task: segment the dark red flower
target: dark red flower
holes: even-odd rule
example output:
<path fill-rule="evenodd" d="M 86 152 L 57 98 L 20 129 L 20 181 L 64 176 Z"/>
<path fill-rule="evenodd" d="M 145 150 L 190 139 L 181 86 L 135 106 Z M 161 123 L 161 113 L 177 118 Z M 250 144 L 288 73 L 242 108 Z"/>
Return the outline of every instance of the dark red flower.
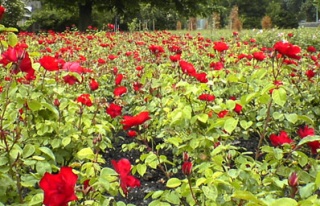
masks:
<path fill-rule="evenodd" d="M 134 126 L 140 125 L 144 123 L 146 121 L 150 119 L 149 113 L 148 111 L 144 111 L 135 116 L 124 116 L 122 122 L 121 120 L 121 124 L 123 124 L 123 128 L 126 130 Z"/>
<path fill-rule="evenodd" d="M 315 134 L 315 130 L 306 125 L 307 126 L 301 127 L 299 128 L 297 132 L 300 137 L 303 138 L 307 137 L 308 136 L 314 136 Z M 320 149 L 320 141 L 312 141 L 314 142 L 309 142 L 307 143 L 309 147 L 310 147 L 313 154 L 317 154 L 317 149 Z"/>
<path fill-rule="evenodd" d="M 262 52 L 254 52 L 253 54 L 253 58 L 257 60 L 258 61 L 263 61 L 266 57 L 264 53 Z"/>
<path fill-rule="evenodd" d="M 69 75 L 67 75 L 63 77 L 64 82 L 70 85 L 74 85 L 75 83 L 79 83 L 79 81 L 75 76 L 71 75 L 67 74 Z"/>
<path fill-rule="evenodd" d="M 164 53 L 164 48 L 162 46 L 156 45 L 150 45 L 149 48 L 150 52 L 151 52 L 157 56 L 162 55 L 160 54 Z"/>
<path fill-rule="evenodd" d="M 108 57 L 108 59 L 112 61 L 113 60 L 119 57 L 116 55 L 110 54 Z"/>
<path fill-rule="evenodd" d="M 136 131 L 134 130 L 128 130 L 127 135 L 132 138 L 137 136 L 138 135 Z"/>
<path fill-rule="evenodd" d="M 93 91 L 94 91 L 98 89 L 99 88 L 99 84 L 95 79 L 91 79 L 90 84 L 89 82 L 89 86 L 92 92 Z"/>
<path fill-rule="evenodd" d="M 187 176 L 189 176 L 191 174 L 192 170 L 192 166 L 193 166 L 189 156 L 187 152 L 184 152 L 183 155 L 182 173 Z"/>
<path fill-rule="evenodd" d="M 210 102 L 215 100 L 215 96 L 214 95 L 206 94 L 203 94 L 199 95 L 198 99 L 204 101 L 206 101 Z"/>
<path fill-rule="evenodd" d="M 108 23 L 107 25 L 108 29 L 113 30 L 114 30 L 115 27 L 114 24 Z"/>
<path fill-rule="evenodd" d="M 91 100 L 90 98 L 90 94 L 82 94 L 77 98 L 77 102 L 81 103 L 83 105 L 89 106 L 89 107 L 93 105 Z"/>
<path fill-rule="evenodd" d="M 280 146 L 284 144 L 289 144 L 293 143 L 293 141 L 288 135 L 285 131 L 281 131 L 279 135 L 273 134 L 270 135 L 270 140 L 272 145 L 275 146 Z"/>
<path fill-rule="evenodd" d="M 122 113 L 122 107 L 116 104 L 112 103 L 107 107 L 106 112 L 108 114 L 113 118 L 114 118 L 121 115 Z"/>
<path fill-rule="evenodd" d="M 288 185 L 291 187 L 297 187 L 298 185 L 298 180 L 299 180 L 298 176 L 296 172 L 294 172 L 289 176 L 288 181 Z"/>
<path fill-rule="evenodd" d="M 204 72 L 200 73 L 197 73 L 193 75 L 199 82 L 203 83 L 207 83 L 208 81 L 207 76 L 208 75 Z"/>
<path fill-rule="evenodd" d="M 213 62 L 211 63 L 210 64 L 210 68 L 213 68 L 215 70 L 220 70 L 224 68 L 224 64 L 221 62 Z"/>
<path fill-rule="evenodd" d="M 190 175 L 192 171 L 192 167 L 193 165 L 191 161 L 185 161 L 184 163 L 183 161 L 182 168 L 182 173 L 187 176 L 188 176 Z"/>
<path fill-rule="evenodd" d="M 228 50 L 229 46 L 224 42 L 214 42 L 214 47 L 213 47 L 216 51 L 221 52 L 226 51 L 224 50 Z"/>
<path fill-rule="evenodd" d="M 313 46 L 308 46 L 307 51 L 311 53 L 315 53 L 316 52 L 316 48 Z"/>
<path fill-rule="evenodd" d="M 242 105 L 241 105 L 237 103 L 236 104 L 234 110 L 236 113 L 240 114 L 242 110 Z"/>
<path fill-rule="evenodd" d="M 118 97 L 126 93 L 127 92 L 127 88 L 124 86 L 118 86 L 120 87 L 116 87 L 113 92 L 116 97 Z"/>
<path fill-rule="evenodd" d="M 56 107 L 59 107 L 60 105 L 60 103 L 59 99 L 54 99 L 54 102 L 53 102 Z"/>
<path fill-rule="evenodd" d="M 0 21 L 2 19 L 3 15 L 6 10 L 3 6 L 0 6 Z"/>
<path fill-rule="evenodd" d="M 218 113 L 218 117 L 221 118 L 225 117 L 229 112 L 228 110 L 223 110 Z"/>
<path fill-rule="evenodd" d="M 135 91 L 139 91 L 143 85 L 142 84 L 138 82 L 134 82 L 133 85 L 134 92 Z"/>
<path fill-rule="evenodd" d="M 124 74 L 117 74 L 115 78 L 115 85 L 120 85 L 122 81 L 124 76 L 122 75 Z"/>
<path fill-rule="evenodd" d="M 170 55 L 170 57 L 169 57 L 172 62 L 176 62 L 180 61 L 181 55 L 182 54 L 176 54 L 174 55 Z"/>
<path fill-rule="evenodd" d="M 39 61 L 42 67 L 46 70 L 51 71 L 55 71 L 59 70 L 59 67 L 57 59 L 53 57 L 49 56 L 43 56 Z"/>
<path fill-rule="evenodd" d="M 316 74 L 313 69 L 310 69 L 306 71 L 305 74 L 308 78 L 309 80 L 313 78 L 315 75 Z"/>
<path fill-rule="evenodd" d="M 278 52 L 283 55 L 286 55 L 287 57 L 299 60 L 301 57 L 297 55 L 299 54 L 301 50 L 299 46 L 294 45 L 288 42 L 284 42 L 280 41 L 278 42 L 276 42 L 273 48 Z"/>
<path fill-rule="evenodd" d="M 141 185 L 139 179 L 131 175 L 130 174 L 131 168 L 131 164 L 129 160 L 125 158 L 123 158 L 118 161 L 118 163 L 116 160 L 112 160 L 111 162 L 115 170 L 119 175 L 120 182 L 120 186 L 122 190 L 126 197 L 128 194 L 128 187 L 134 188 L 135 187 L 140 187 Z"/>
<path fill-rule="evenodd" d="M 3 17 L 5 12 L 5 8 L 1 6 L 0 7 L 0 21 Z"/>
<path fill-rule="evenodd" d="M 183 72 L 184 73 L 189 75 L 192 76 L 195 74 L 196 74 L 196 69 L 195 69 L 193 64 L 185 61 L 183 60 L 182 59 L 179 63 L 180 66 Z"/>
<path fill-rule="evenodd" d="M 78 177 L 77 175 L 72 172 L 72 168 L 68 167 L 62 167 L 59 173 L 57 174 L 51 174 L 47 172 L 44 175 L 41 179 L 39 183 L 40 188 L 44 191 L 44 199 L 43 204 L 47 206 L 67 206 L 68 202 L 72 201 L 77 200 L 77 197 L 75 193 L 75 187 Z"/>

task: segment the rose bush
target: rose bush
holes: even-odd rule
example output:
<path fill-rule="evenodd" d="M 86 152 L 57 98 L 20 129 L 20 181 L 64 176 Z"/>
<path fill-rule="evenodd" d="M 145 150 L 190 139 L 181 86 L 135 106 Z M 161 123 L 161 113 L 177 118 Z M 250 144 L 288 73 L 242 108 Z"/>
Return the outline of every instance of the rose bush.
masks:
<path fill-rule="evenodd" d="M 125 201 L 119 199 L 119 195 L 128 198 L 133 188 L 144 187 L 141 183 L 150 170 L 163 174 L 159 182 L 164 188 L 145 194 L 151 205 L 319 205 L 320 170 L 319 159 L 320 138 L 317 134 L 319 130 L 319 76 L 320 42 L 317 33 L 301 29 L 295 30 L 288 35 L 279 30 L 261 32 L 251 31 L 234 35 L 230 32 L 222 37 L 206 37 L 200 34 L 188 34 L 178 35 L 167 31 L 130 33 L 93 31 L 82 33 L 75 31 L 57 33 L 50 31 L 37 34 L 24 32 L 16 33 L 16 29 L 1 27 L 1 46 L 0 146 L 0 205 L 125 205 Z M 106 159 L 104 154 L 117 152 L 123 154 L 121 159 Z M 130 160 L 124 154 L 134 150 L 138 156 Z M 256 147 L 252 150 L 241 143 L 248 140 Z M 114 145 L 121 143 L 121 151 L 115 151 Z"/>

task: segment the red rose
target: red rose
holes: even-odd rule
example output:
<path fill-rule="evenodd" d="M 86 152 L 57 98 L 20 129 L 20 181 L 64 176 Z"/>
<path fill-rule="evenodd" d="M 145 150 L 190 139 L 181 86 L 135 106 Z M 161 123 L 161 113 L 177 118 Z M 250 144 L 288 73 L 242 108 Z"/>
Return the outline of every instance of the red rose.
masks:
<path fill-rule="evenodd" d="M 236 113 L 240 114 L 242 110 L 242 105 L 241 105 L 237 103 L 236 104 L 234 110 Z"/>
<path fill-rule="evenodd" d="M 90 94 L 82 94 L 77 98 L 77 102 L 81 103 L 83 105 L 89 106 L 89 107 L 93 105 L 91 100 L 90 98 Z"/>
<path fill-rule="evenodd" d="M 138 82 L 134 82 L 133 85 L 134 92 L 135 91 L 139 91 L 143 85 L 142 84 Z"/>
<path fill-rule="evenodd" d="M 92 92 L 93 91 L 94 91 L 98 89 L 99 88 L 99 84 L 95 79 L 91 79 L 89 86 Z"/>
<path fill-rule="evenodd" d="M 51 71 L 55 71 L 59 70 L 59 67 L 57 59 L 53 57 L 49 56 L 46 56 L 42 57 L 39 61 L 42 67 L 46 70 Z"/>
<path fill-rule="evenodd" d="M 289 144 L 293 143 L 293 141 L 288 135 L 285 131 L 281 131 L 279 135 L 273 134 L 270 135 L 270 140 L 272 145 L 275 146 L 280 146 L 284 144 Z"/>
<path fill-rule="evenodd" d="M 307 51 L 311 53 L 312 53 L 316 52 L 316 48 L 313 46 L 308 46 Z"/>
<path fill-rule="evenodd" d="M 163 53 L 165 52 L 163 47 L 158 45 L 150 45 L 149 48 L 150 52 L 156 55 L 157 56 L 158 56 Z"/>
<path fill-rule="evenodd" d="M 75 83 L 79 83 L 79 81 L 75 76 L 71 75 L 67 74 L 69 75 L 67 75 L 63 77 L 64 82 L 70 85 L 74 85 Z"/>
<path fill-rule="evenodd" d="M 315 133 L 314 129 L 307 126 L 307 125 L 303 127 L 300 127 L 297 132 L 300 137 L 303 138 L 307 137 L 308 136 L 314 136 L 315 134 Z M 320 141 L 312 141 L 314 142 L 309 142 L 307 143 L 309 147 L 310 147 L 313 154 L 317 154 L 317 149 L 320 149 Z"/>
<path fill-rule="evenodd" d="M 206 101 L 210 102 L 215 100 L 215 96 L 214 95 L 206 94 L 201 94 L 198 98 L 199 100 Z"/>
<path fill-rule="evenodd" d="M 72 172 L 72 168 L 68 167 L 62 167 L 59 173 L 57 174 L 51 174 L 46 172 L 42 178 L 41 179 L 39 183 L 40 188 L 44 191 L 44 199 L 43 204 L 47 206 L 67 206 L 68 202 L 72 201 L 77 200 L 77 197 L 75 193 L 75 185 L 77 181 L 78 176 Z"/>
<path fill-rule="evenodd" d="M 181 55 L 182 54 L 176 54 L 174 55 L 170 55 L 170 57 L 169 57 L 172 62 L 176 62 L 180 61 Z"/>
<path fill-rule="evenodd" d="M 207 83 L 208 81 L 207 76 L 208 75 L 204 72 L 200 73 L 197 73 L 193 75 L 199 82 L 203 83 Z"/>
<path fill-rule="evenodd" d="M 130 174 L 131 168 L 131 164 L 129 160 L 124 158 L 122 158 L 117 162 L 116 160 L 112 160 L 111 162 L 115 170 L 119 175 L 120 182 L 120 186 L 123 192 L 127 197 L 128 194 L 128 187 L 134 188 L 135 187 L 140 187 L 141 185 L 139 180 Z"/>
<path fill-rule="evenodd" d="M 137 136 L 138 135 L 136 131 L 134 130 L 129 130 L 127 133 L 128 136 L 132 138 Z"/>
<path fill-rule="evenodd" d="M 221 118 L 225 117 L 228 113 L 228 110 L 224 110 L 222 111 L 221 111 L 218 113 L 218 117 Z"/>
<path fill-rule="evenodd" d="M 216 51 L 221 52 L 226 51 L 224 50 L 228 50 L 229 46 L 224 42 L 214 42 L 214 47 L 213 47 Z"/>
<path fill-rule="evenodd" d="M 107 25 L 108 29 L 113 30 L 114 30 L 115 27 L 114 24 L 108 23 Z"/>
<path fill-rule="evenodd" d="M 191 174 L 192 168 L 192 161 L 191 163 L 190 158 L 187 152 L 184 152 L 183 155 L 182 173 L 187 176 Z"/>
<path fill-rule="evenodd" d="M 116 97 L 118 97 L 126 93 L 127 92 L 127 88 L 124 86 L 120 86 L 116 88 L 115 88 L 113 92 Z"/>
<path fill-rule="evenodd" d="M 107 115 L 108 114 L 113 118 L 117 117 L 117 116 L 121 115 L 122 107 L 116 104 L 113 103 L 112 102 L 106 110 Z"/>
<path fill-rule="evenodd" d="M 288 185 L 291 187 L 297 187 L 298 185 L 298 179 L 299 181 L 298 176 L 296 172 L 294 172 L 289 176 L 288 181 Z"/>
<path fill-rule="evenodd" d="M 310 69 L 306 71 L 305 74 L 308 78 L 309 80 L 313 78 L 314 77 L 316 73 L 315 74 L 314 70 Z"/>
<path fill-rule="evenodd" d="M 193 166 L 191 161 L 185 161 L 184 163 L 183 161 L 182 168 L 182 173 L 187 176 L 191 174 L 192 170 L 192 166 Z"/>
<path fill-rule="evenodd" d="M 189 75 L 192 76 L 195 74 L 196 74 L 196 70 L 193 65 L 193 64 L 190 63 L 183 60 L 182 59 L 179 63 L 180 66 L 183 72 L 184 73 Z"/>
<path fill-rule="evenodd" d="M 117 74 L 115 80 L 115 85 L 120 85 L 123 79 L 123 74 Z"/>
<path fill-rule="evenodd" d="M 253 54 L 253 58 L 257 60 L 258 61 L 263 61 L 266 57 L 264 53 L 262 52 L 254 52 Z"/>
<path fill-rule="evenodd" d="M 213 68 L 215 70 L 220 70 L 224 68 L 224 64 L 221 62 L 213 62 L 211 63 L 210 64 L 210 68 Z"/>
<path fill-rule="evenodd" d="M 123 128 L 126 130 L 134 126 L 140 125 L 144 123 L 146 121 L 150 119 L 149 113 L 148 111 L 144 111 L 135 116 L 126 116 L 122 117 L 124 118 L 121 122 L 122 125 L 123 123 Z"/>
<path fill-rule="evenodd" d="M 3 17 L 5 12 L 5 8 L 1 6 L 0 7 L 0 21 Z"/>

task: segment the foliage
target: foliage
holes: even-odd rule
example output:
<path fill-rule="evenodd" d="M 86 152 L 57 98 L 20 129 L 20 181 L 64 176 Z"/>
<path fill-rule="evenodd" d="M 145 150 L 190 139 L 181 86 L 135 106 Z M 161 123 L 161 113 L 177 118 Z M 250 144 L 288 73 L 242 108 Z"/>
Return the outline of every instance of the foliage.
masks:
<path fill-rule="evenodd" d="M 17 27 L 17 22 L 22 19 L 23 16 L 25 12 L 25 8 L 24 10 L 25 4 L 20 0 L 3 0 L 2 3 L 2 4 L 7 10 L 5 15 L 1 23 L 8 27 Z"/>

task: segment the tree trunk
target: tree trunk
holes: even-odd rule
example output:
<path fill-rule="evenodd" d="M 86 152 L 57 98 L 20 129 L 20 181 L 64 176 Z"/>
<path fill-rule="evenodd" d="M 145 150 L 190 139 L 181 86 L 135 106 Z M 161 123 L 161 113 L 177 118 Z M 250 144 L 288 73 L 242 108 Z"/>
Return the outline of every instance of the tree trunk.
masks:
<path fill-rule="evenodd" d="M 93 4 L 92 0 L 86 0 L 85 3 L 80 3 L 78 4 L 79 8 L 79 23 L 78 27 L 80 31 L 84 31 L 86 30 L 88 26 L 92 24 L 92 8 Z"/>

